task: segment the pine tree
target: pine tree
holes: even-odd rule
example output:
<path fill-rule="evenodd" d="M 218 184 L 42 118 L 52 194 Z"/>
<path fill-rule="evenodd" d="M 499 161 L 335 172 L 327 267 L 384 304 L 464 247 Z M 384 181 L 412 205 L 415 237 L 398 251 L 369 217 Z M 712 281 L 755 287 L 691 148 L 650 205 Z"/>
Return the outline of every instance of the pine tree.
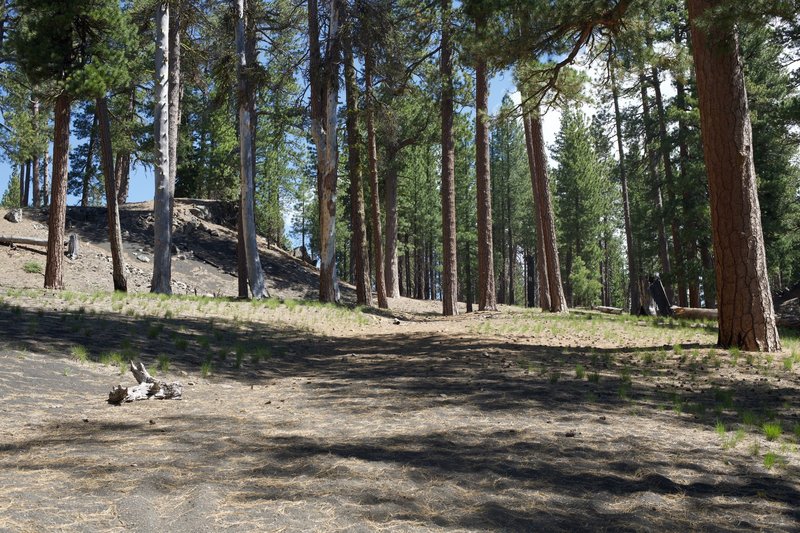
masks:
<path fill-rule="evenodd" d="M 70 106 L 72 100 L 83 96 L 96 97 L 103 96 L 110 87 L 125 83 L 128 77 L 125 45 L 130 41 L 132 27 L 127 22 L 118 2 L 111 0 L 100 0 L 90 3 L 82 2 L 66 3 L 50 0 L 30 0 L 18 5 L 19 21 L 13 39 L 17 60 L 21 69 L 35 85 L 48 82 L 55 96 L 55 123 L 52 196 L 49 225 L 47 262 L 45 270 L 45 288 L 63 289 L 62 275 L 64 228 L 66 213 L 66 187 L 68 166 Z"/>

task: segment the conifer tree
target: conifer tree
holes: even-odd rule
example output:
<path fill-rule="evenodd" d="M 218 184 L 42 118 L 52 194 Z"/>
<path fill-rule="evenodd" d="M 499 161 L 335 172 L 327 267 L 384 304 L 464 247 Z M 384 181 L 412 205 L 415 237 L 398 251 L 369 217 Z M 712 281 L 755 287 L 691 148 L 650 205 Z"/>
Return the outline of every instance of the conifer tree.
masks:
<path fill-rule="evenodd" d="M 47 83 L 51 90 L 47 96 L 55 99 L 55 123 L 52 194 L 49 222 L 47 261 L 45 271 L 45 288 L 63 289 L 63 246 L 66 211 L 66 188 L 68 165 L 70 106 L 74 98 L 103 96 L 109 88 L 125 82 L 128 76 L 125 57 L 126 45 L 130 38 L 131 27 L 125 20 L 117 0 L 99 0 L 95 2 L 64 2 L 49 0 L 30 0 L 18 5 L 19 21 L 13 37 L 16 56 L 20 68 L 35 85 Z"/>

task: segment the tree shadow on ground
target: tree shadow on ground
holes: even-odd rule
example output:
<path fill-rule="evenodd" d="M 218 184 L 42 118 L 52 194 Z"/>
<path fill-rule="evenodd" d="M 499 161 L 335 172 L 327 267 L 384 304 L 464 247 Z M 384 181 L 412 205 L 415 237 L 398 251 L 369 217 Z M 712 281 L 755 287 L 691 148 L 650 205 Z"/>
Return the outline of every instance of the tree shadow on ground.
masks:
<path fill-rule="evenodd" d="M 800 401 L 793 379 L 728 381 L 710 364 L 689 369 L 635 360 L 640 349 L 565 348 L 514 343 L 475 335 L 407 334 L 400 331 L 365 337 L 322 337 L 296 326 L 168 316 L 155 319 L 122 314 L 37 310 L 5 305 L 0 310 L 1 337 L 19 350 L 44 351 L 55 360 L 67 358 L 71 347 L 81 343 L 95 359 L 108 350 L 127 351 L 151 366 L 163 352 L 170 353 L 172 369 L 196 375 L 211 354 L 214 380 L 256 386 L 292 379 L 302 384 L 280 392 L 290 401 L 282 413 L 244 396 L 230 398 L 230 405 L 248 407 L 248 414 L 238 417 L 207 408 L 174 414 L 161 408 L 156 424 L 147 421 L 148 407 L 130 406 L 132 421 L 93 421 L 65 420 L 38 428 L 34 436 L 0 446 L 0 457 L 13 458 L 18 471 L 59 470 L 73 479 L 95 480 L 81 490 L 91 495 L 129 474 L 131 459 L 123 454 L 135 451 L 137 464 L 146 462 L 147 479 L 134 481 L 137 487 L 149 482 L 154 496 L 178 482 L 181 490 L 210 485 L 231 505 L 262 519 L 275 510 L 273 502 L 293 502 L 297 514 L 284 517 L 287 528 L 312 523 L 322 507 L 338 510 L 332 527 L 352 526 L 354 517 L 366 523 L 515 531 L 548 530 L 733 530 L 764 527 L 774 530 L 795 530 L 800 520 L 797 469 L 790 465 L 776 475 L 754 468 L 750 460 L 732 455 L 726 468 L 718 467 L 718 448 L 699 445 L 689 436 L 693 430 L 708 431 L 717 420 L 734 422 L 746 408 L 762 413 L 777 412 Z M 659 450 L 654 439 L 619 432 L 619 421 L 635 424 L 639 417 L 663 423 L 675 440 Z M 598 382 L 573 377 L 578 363 Z M 785 423 L 800 422 L 793 410 L 781 418 Z M 237 346 L 246 354 L 237 366 Z M 258 348 L 268 349 L 254 361 Z"/>

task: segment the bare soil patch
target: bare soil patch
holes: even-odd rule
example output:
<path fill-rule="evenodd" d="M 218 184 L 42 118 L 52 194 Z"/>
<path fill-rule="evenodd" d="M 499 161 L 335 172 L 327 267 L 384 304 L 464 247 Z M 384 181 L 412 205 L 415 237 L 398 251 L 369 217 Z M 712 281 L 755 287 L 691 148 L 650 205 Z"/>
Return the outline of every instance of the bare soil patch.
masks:
<path fill-rule="evenodd" d="M 705 324 L 630 320 L 587 312 L 555 317 L 518 308 L 442 319 L 438 303 L 395 300 L 391 314 L 345 309 L 292 300 L 257 303 L 194 297 L 173 298 L 5 289 L 0 296 L 0 529 L 19 531 L 63 530 L 294 531 L 488 531 L 734 531 L 745 530 L 796 531 L 800 526 L 797 436 L 800 362 L 785 363 L 798 344 L 790 339 L 785 353 L 769 356 L 714 349 L 716 333 Z M 133 382 L 114 361 L 139 358 L 159 376 L 185 384 L 183 401 L 148 401 L 116 407 L 104 402 L 112 385 Z M 762 424 L 779 423 L 783 434 L 767 441 Z"/>

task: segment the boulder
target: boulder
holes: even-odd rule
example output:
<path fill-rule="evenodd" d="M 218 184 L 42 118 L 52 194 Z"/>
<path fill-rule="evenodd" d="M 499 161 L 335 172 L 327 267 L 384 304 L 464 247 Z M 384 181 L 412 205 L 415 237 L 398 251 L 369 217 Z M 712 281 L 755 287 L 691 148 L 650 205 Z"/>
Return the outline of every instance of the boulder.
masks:
<path fill-rule="evenodd" d="M 18 223 L 22 221 L 22 211 L 19 207 L 11 210 L 5 214 L 4 219 L 9 221 L 13 223 Z"/>

